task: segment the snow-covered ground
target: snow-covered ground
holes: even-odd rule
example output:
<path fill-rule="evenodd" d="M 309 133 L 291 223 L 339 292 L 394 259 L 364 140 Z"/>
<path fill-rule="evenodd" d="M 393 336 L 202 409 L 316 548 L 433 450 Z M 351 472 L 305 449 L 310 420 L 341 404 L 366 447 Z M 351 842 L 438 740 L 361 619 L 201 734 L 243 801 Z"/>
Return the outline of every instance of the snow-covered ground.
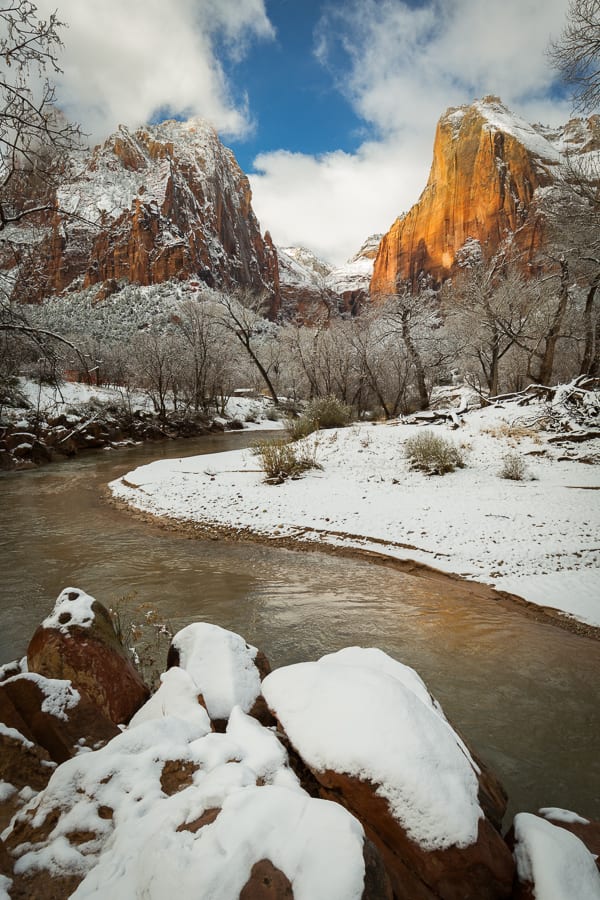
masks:
<path fill-rule="evenodd" d="M 301 479 L 266 485 L 257 457 L 247 450 L 194 458 L 163 460 L 136 469 L 110 485 L 113 495 L 140 510 L 179 520 L 217 525 L 235 531 L 375 551 L 399 559 L 408 559 L 507 591 L 539 605 L 552 607 L 588 624 L 600 627 L 600 494 L 600 438 L 580 443 L 553 443 L 548 432 L 523 428 L 524 421 L 534 420 L 542 409 L 508 404 L 504 407 L 470 411 L 455 432 L 445 425 L 429 426 L 465 449 L 467 466 L 442 477 L 412 471 L 404 454 L 405 439 L 424 429 L 422 425 L 397 423 L 363 424 L 310 436 L 322 469 L 309 471 Z M 499 477 L 504 455 L 517 447 L 532 477 L 518 482 Z"/>

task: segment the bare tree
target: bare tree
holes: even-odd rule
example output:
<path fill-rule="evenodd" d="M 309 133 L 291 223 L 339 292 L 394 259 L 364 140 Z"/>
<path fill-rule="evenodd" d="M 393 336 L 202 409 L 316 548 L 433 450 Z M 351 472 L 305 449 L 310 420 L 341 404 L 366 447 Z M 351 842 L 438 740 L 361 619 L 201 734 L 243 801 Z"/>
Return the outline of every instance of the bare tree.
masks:
<path fill-rule="evenodd" d="M 418 291 L 412 292 L 410 282 L 398 284 L 396 294 L 379 298 L 379 302 L 383 304 L 382 315 L 386 324 L 385 335 L 394 335 L 403 345 L 416 392 L 418 409 L 426 409 L 429 405 L 430 393 L 433 382 L 444 366 L 448 353 L 448 348 L 442 338 L 441 327 L 442 323 L 438 298 L 435 292 L 426 284 L 421 285 Z"/>
<path fill-rule="evenodd" d="M 54 13 L 46 20 L 38 18 L 36 6 L 29 0 L 5 0 L 0 9 L 0 56 L 4 64 L 0 72 L 0 258 L 4 269 L 0 283 L 0 330 L 12 341 L 28 346 L 28 352 L 38 355 L 38 359 L 51 361 L 53 371 L 58 371 L 62 347 L 78 352 L 71 342 L 60 335 L 31 325 L 22 307 L 15 302 L 24 297 L 15 297 L 15 286 L 20 281 L 7 270 L 20 261 L 10 234 L 11 227 L 25 220 L 35 223 L 41 215 L 56 207 L 54 188 L 57 174 L 63 170 L 66 152 L 79 145 L 80 133 L 78 127 L 66 122 L 55 106 L 55 89 L 48 77 L 59 72 L 58 53 L 61 47 L 60 31 L 63 25 Z"/>
<path fill-rule="evenodd" d="M 565 83 L 571 86 L 573 107 L 576 112 L 585 113 L 594 112 L 600 104 L 600 0 L 570 0 L 566 23 L 560 37 L 550 45 L 549 54 L 552 61 Z"/>
<path fill-rule="evenodd" d="M 60 72 L 58 54 L 62 45 L 60 30 L 65 26 L 53 12 L 46 20 L 38 18 L 36 6 L 29 0 L 5 0 L 0 10 L 0 56 L 4 63 L 0 77 L 0 231 L 9 225 L 53 205 L 44 189 L 39 202 L 32 196 L 26 204 L 19 204 L 16 191 L 11 190 L 12 182 L 29 178 L 32 186 L 53 183 L 60 154 L 78 145 L 80 136 L 79 128 L 66 121 L 56 107 L 55 89 L 48 76 Z"/>
<path fill-rule="evenodd" d="M 509 357 L 514 348 L 521 348 L 529 359 L 540 342 L 535 326 L 539 305 L 538 283 L 523 276 L 515 262 L 507 259 L 501 252 L 489 261 L 482 256 L 473 258 L 451 285 L 447 286 L 444 306 L 448 322 L 455 335 L 456 354 L 464 359 L 469 366 L 475 363 L 475 372 L 480 371 L 491 396 L 499 392 L 502 376 L 501 366 Z"/>
<path fill-rule="evenodd" d="M 259 372 L 275 405 L 279 402 L 270 372 L 271 366 L 268 360 L 264 359 L 261 353 L 261 347 L 268 343 L 269 331 L 274 326 L 261 314 L 267 309 L 269 302 L 268 295 L 258 294 L 247 289 L 241 288 L 233 292 L 220 294 L 216 300 L 217 309 L 216 318 L 223 328 L 237 339 Z"/>

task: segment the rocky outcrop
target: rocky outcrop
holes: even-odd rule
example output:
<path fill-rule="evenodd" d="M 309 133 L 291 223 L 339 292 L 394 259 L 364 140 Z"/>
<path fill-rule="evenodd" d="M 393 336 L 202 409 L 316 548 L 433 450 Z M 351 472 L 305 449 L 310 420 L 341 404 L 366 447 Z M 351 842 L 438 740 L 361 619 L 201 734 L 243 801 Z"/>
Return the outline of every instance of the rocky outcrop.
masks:
<path fill-rule="evenodd" d="M 126 723 L 148 698 L 149 691 L 130 659 L 127 652 L 116 635 L 110 615 L 104 606 L 79 589 L 67 588 L 59 596 L 52 613 L 38 628 L 31 639 L 27 652 L 28 670 L 52 679 L 67 679 L 107 716 L 115 724 Z"/>
<path fill-rule="evenodd" d="M 343 265 L 333 268 L 304 247 L 278 248 L 279 273 L 282 311 L 285 317 L 309 324 L 326 319 L 338 313 L 357 315 L 368 301 L 370 283 L 381 235 L 377 234 L 368 238 L 358 252 Z"/>
<path fill-rule="evenodd" d="M 277 248 L 282 317 L 308 325 L 325 320 L 337 312 L 339 304 L 339 296 L 328 287 L 326 280 L 331 268 L 306 248 L 300 247 Z"/>
<path fill-rule="evenodd" d="M 477 241 L 486 254 L 492 254 L 510 237 L 526 271 L 536 271 L 538 254 L 545 241 L 543 221 L 538 211 L 544 187 L 557 182 L 565 146 L 572 152 L 580 152 L 596 145 L 600 132 L 600 119 L 596 116 L 586 122 L 577 120 L 556 131 L 532 126 L 508 110 L 498 98 L 488 97 L 471 105 L 448 110 L 438 123 L 435 139 L 432 165 L 427 185 L 418 201 L 407 214 L 397 219 L 382 240 L 375 263 L 370 292 L 374 301 L 396 291 L 398 283 L 409 283 L 414 289 L 421 277 L 428 276 L 438 285 L 454 272 L 461 255 L 470 244 Z"/>
<path fill-rule="evenodd" d="M 514 868 L 512 856 L 493 822 L 501 821 L 505 801 L 489 773 L 483 773 L 415 672 L 376 650 L 350 648 L 312 663 L 303 663 L 273 672 L 264 682 L 263 693 L 287 738 L 318 786 L 319 797 L 338 800 L 359 819 L 384 860 L 397 900 L 488 900 L 511 897 Z M 484 793 L 494 818 L 487 818 L 478 797 Z"/>
<path fill-rule="evenodd" d="M 196 278 L 212 287 L 244 286 L 259 291 L 267 290 L 272 297 L 272 313 L 277 309 L 277 259 L 270 239 L 262 237 L 251 204 L 251 192 L 248 179 L 240 169 L 232 152 L 222 145 L 212 127 L 200 119 L 183 122 L 170 121 L 132 131 L 123 126 L 89 155 L 81 154 L 71 163 L 72 174 L 57 192 L 57 211 L 50 220 L 40 219 L 37 246 L 29 265 L 27 242 L 31 245 L 31 228 L 23 232 L 23 243 L 15 258 L 3 260 L 5 267 L 20 262 L 19 276 L 31 302 L 64 290 L 127 281 L 147 285 L 174 279 Z M 19 245 L 19 228 L 11 231 L 12 246 Z"/>

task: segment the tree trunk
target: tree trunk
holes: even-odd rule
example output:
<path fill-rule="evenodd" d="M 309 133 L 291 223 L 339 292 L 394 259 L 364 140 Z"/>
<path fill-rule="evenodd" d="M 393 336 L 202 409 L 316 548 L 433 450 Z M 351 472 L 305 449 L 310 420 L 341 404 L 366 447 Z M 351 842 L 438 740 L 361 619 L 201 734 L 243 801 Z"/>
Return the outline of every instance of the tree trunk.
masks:
<path fill-rule="evenodd" d="M 419 401 L 418 409 L 423 410 L 429 408 L 429 393 L 426 385 L 424 367 L 419 353 L 410 333 L 410 329 L 407 312 L 403 312 L 402 317 L 402 335 L 407 351 L 409 357 L 414 367 Z"/>
<path fill-rule="evenodd" d="M 599 326 L 594 323 L 593 311 L 595 296 L 600 285 L 600 270 L 595 276 L 589 288 L 584 309 L 585 345 L 580 370 L 580 375 L 597 375 L 600 363 L 598 358 L 600 353 L 600 347 L 597 342 Z"/>
<path fill-rule="evenodd" d="M 252 349 L 249 342 L 242 340 L 242 342 L 251 358 L 257 367 L 266 385 L 270 395 L 275 405 L 278 406 L 279 402 L 278 397 L 267 372 Z"/>
<path fill-rule="evenodd" d="M 568 289 L 569 271 L 568 264 L 565 259 L 561 258 L 560 263 L 561 269 L 559 302 L 548 333 L 545 338 L 545 346 L 537 378 L 538 382 L 545 385 L 551 384 L 556 346 L 560 335 L 560 331 L 568 303 Z"/>

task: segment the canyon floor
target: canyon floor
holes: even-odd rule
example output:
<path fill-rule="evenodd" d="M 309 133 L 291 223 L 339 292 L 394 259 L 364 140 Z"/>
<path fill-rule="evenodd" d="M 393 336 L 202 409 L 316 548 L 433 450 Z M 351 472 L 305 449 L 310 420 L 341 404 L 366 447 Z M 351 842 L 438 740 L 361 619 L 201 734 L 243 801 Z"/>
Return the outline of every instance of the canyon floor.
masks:
<path fill-rule="evenodd" d="M 267 484 L 257 456 L 250 449 L 196 458 L 162 460 L 136 469 L 109 485 L 113 497 L 144 513 L 161 517 L 176 526 L 190 525 L 234 535 L 373 552 L 397 560 L 407 560 L 488 585 L 585 626 L 589 634 L 600 627 L 600 506 L 596 492 L 600 487 L 600 437 L 578 441 L 578 430 L 555 432 L 539 425 L 548 419 L 548 406 L 536 401 L 525 406 L 509 401 L 462 414 L 459 425 L 399 421 L 362 424 L 319 432 L 304 439 L 321 467 L 279 484 Z M 464 452 L 465 466 L 441 477 L 413 470 L 405 454 L 405 441 L 426 428 L 453 441 Z M 524 478 L 515 481 L 499 476 L 507 454 L 517 454 L 525 465 Z M 557 392 L 555 414 L 564 397 Z"/>

